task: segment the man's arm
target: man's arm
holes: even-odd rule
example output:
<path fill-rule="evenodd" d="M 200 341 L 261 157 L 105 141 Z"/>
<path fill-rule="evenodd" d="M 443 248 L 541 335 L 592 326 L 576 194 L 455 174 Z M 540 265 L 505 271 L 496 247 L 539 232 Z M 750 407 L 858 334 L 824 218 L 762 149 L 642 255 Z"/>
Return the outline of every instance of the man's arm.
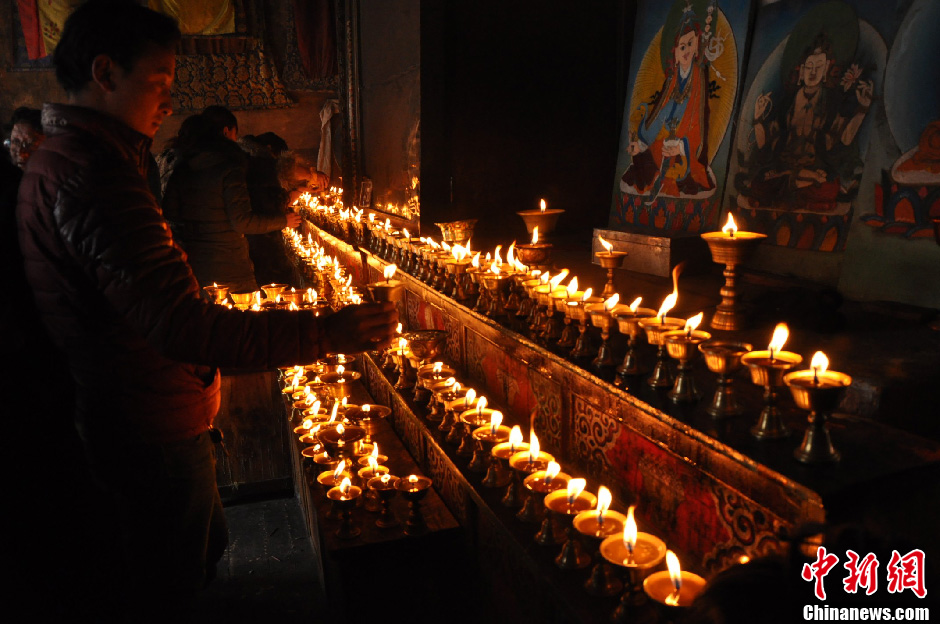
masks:
<path fill-rule="evenodd" d="M 82 200 L 61 193 L 56 210 L 57 225 L 72 253 L 108 303 L 158 351 L 179 361 L 229 367 L 272 367 L 311 362 L 328 352 L 356 352 L 390 343 L 393 332 L 392 316 L 397 323 L 397 314 L 376 306 L 358 311 L 354 308 L 329 317 L 316 317 L 312 311 L 282 311 L 244 312 L 210 304 L 200 296 L 198 285 L 141 178 L 133 170 L 107 175 L 107 184 L 95 183 L 90 188 L 104 189 L 88 205 Z"/>
<path fill-rule="evenodd" d="M 235 231 L 244 234 L 261 234 L 281 229 L 288 224 L 287 218 L 284 214 L 268 216 L 259 214 L 252 211 L 250 196 L 248 190 L 244 170 L 241 166 L 232 166 L 223 174 L 222 187 L 225 211 L 230 223 Z"/>

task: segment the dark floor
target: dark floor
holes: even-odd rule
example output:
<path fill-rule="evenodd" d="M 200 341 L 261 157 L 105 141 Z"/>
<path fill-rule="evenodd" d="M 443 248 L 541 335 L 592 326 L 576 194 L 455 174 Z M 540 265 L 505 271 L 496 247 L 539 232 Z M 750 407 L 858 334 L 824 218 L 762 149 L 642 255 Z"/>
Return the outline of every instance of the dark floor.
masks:
<path fill-rule="evenodd" d="M 217 621 L 232 624 L 243 622 L 309 623 L 319 621 L 318 616 L 326 612 L 320 581 L 320 573 L 312 551 L 299 504 L 291 494 L 276 498 L 228 504 L 225 509 L 229 530 L 230 544 L 218 566 L 218 575 L 201 598 L 198 608 L 199 620 L 206 622 Z"/>

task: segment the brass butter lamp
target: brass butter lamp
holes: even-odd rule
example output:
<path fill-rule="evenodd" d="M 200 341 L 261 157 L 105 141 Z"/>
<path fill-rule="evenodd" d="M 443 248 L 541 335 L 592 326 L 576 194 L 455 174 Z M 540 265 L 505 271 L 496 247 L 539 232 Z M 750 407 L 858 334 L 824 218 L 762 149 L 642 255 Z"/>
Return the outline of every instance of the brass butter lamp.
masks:
<path fill-rule="evenodd" d="M 725 265 L 724 275 L 726 284 L 720 290 L 722 299 L 711 322 L 711 328 L 730 331 L 742 329 L 744 325 L 744 319 L 738 305 L 738 293 L 736 289 L 737 267 L 749 257 L 760 242 L 766 238 L 765 234 L 737 230 L 732 214 L 729 211 L 727 223 L 720 232 L 709 232 L 701 235 L 708 245 L 714 262 Z"/>

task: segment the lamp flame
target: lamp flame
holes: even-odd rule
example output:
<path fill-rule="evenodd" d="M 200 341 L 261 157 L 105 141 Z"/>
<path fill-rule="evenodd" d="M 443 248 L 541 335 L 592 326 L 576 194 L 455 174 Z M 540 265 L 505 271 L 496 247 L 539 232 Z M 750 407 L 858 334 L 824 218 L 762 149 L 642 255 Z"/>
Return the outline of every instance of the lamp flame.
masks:
<path fill-rule="evenodd" d="M 332 407 L 331 416 L 329 420 L 329 424 L 335 422 L 338 412 L 339 403 L 335 402 Z M 338 428 L 338 433 L 342 434 L 344 431 Z"/>
<path fill-rule="evenodd" d="M 729 235 L 729 237 L 733 238 L 738 229 L 734 219 L 732 213 L 728 212 L 728 218 L 726 224 L 722 227 L 722 232 Z"/>
<path fill-rule="evenodd" d="M 374 476 L 377 471 L 378 464 L 377 460 L 374 456 L 370 456 L 366 459 L 369 466 L 371 474 Z"/>
<path fill-rule="evenodd" d="M 535 226 L 533 229 L 531 243 L 533 245 L 538 243 L 539 237 L 538 226 Z"/>
<path fill-rule="evenodd" d="M 467 390 L 465 397 L 465 407 L 470 407 L 474 402 L 476 398 L 476 391 L 472 388 Z"/>
<path fill-rule="evenodd" d="M 491 415 L 490 424 L 492 434 L 496 435 L 503 418 L 503 414 L 499 411 L 493 411 Z"/>
<path fill-rule="evenodd" d="M 545 212 L 547 207 L 546 200 L 544 199 L 540 199 L 540 211 L 544 213 Z"/>
<path fill-rule="evenodd" d="M 586 485 L 586 480 L 583 478 L 575 478 L 577 479 L 572 479 L 568 482 L 567 491 L 567 502 L 571 506 L 574 502 L 583 491 Z"/>
<path fill-rule="evenodd" d="M 609 298 L 604 302 L 604 306 L 605 310 L 609 312 L 618 304 L 620 295 L 616 293 Z"/>
<path fill-rule="evenodd" d="M 642 301 L 642 297 L 637 297 L 630 305 L 629 307 L 631 311 L 631 312 L 635 314 L 640 305 Z"/>
<path fill-rule="evenodd" d="M 371 405 L 369 404 L 365 404 L 360 407 L 362 412 L 369 413 L 371 410 Z"/>
<path fill-rule="evenodd" d="M 679 561 L 677 557 L 673 551 L 667 550 L 665 558 L 670 578 L 674 588 L 674 592 L 667 597 L 665 603 L 671 606 L 677 606 L 680 591 L 682 583 L 681 569 Z"/>
<path fill-rule="evenodd" d="M 511 428 L 509 437 L 510 451 L 515 453 L 515 448 L 519 446 L 523 442 L 523 437 L 520 426 L 516 425 Z"/>
<path fill-rule="evenodd" d="M 584 292 L 581 298 L 581 302 L 586 302 L 593 294 L 593 289 L 589 286 Z"/>
<path fill-rule="evenodd" d="M 485 396 L 481 396 L 477 401 L 476 404 L 478 415 L 481 415 L 487 404 L 487 399 Z"/>
<path fill-rule="evenodd" d="M 686 321 L 684 329 L 688 336 L 699 326 L 703 319 L 704 313 L 700 311 L 700 313 L 690 318 Z"/>
<path fill-rule="evenodd" d="M 444 382 L 445 387 L 450 387 L 455 385 L 456 381 L 455 377 L 448 377 Z"/>
<path fill-rule="evenodd" d="M 479 269 L 480 267 L 480 260 L 481 252 L 477 252 L 473 257 L 471 261 L 471 265 L 475 268 Z"/>
<path fill-rule="evenodd" d="M 336 430 L 337 434 L 341 437 L 344 435 L 345 431 L 344 424 L 340 423 L 336 426 Z M 334 404 L 334 415 L 336 412 L 336 408 L 339 404 Z"/>
<path fill-rule="evenodd" d="M 337 466 L 333 473 L 334 480 L 338 479 L 343 474 L 346 465 L 346 461 L 342 460 Z"/>
<path fill-rule="evenodd" d="M 336 369 L 337 374 L 338 374 L 341 378 L 344 373 L 346 368 L 342 365 L 338 365 Z"/>
<path fill-rule="evenodd" d="M 598 239 L 601 244 L 605 249 L 607 252 L 611 252 L 613 247 L 612 243 L 609 242 L 602 237 L 598 235 Z"/>
<path fill-rule="evenodd" d="M 375 458 L 377 462 L 379 454 L 379 449 L 377 441 L 376 443 L 373 443 L 373 449 L 371 453 L 371 457 Z"/>
<path fill-rule="evenodd" d="M 432 372 L 435 373 L 439 373 L 442 371 L 443 365 L 443 361 L 438 361 L 440 362 L 435 362 L 432 367 Z"/>
<path fill-rule="evenodd" d="M 547 465 L 545 472 L 545 483 L 550 484 L 559 473 L 561 468 L 557 462 L 551 461 Z"/>
<path fill-rule="evenodd" d="M 384 278 L 388 281 L 393 277 L 397 270 L 397 266 L 395 264 L 391 264 L 384 268 L 383 273 Z"/>
<path fill-rule="evenodd" d="M 676 305 L 678 298 L 678 278 L 683 265 L 680 263 L 673 268 L 672 275 L 674 288 L 672 293 L 665 298 L 657 314 L 658 319 L 662 323 L 667 313 Z"/>
<path fill-rule="evenodd" d="M 632 560 L 638 537 L 637 525 L 635 519 L 635 513 L 634 515 L 635 506 L 630 506 L 628 512 L 623 535 L 623 539 L 624 545 Z"/>
<path fill-rule="evenodd" d="M 677 303 L 678 293 L 674 291 L 674 292 L 667 296 L 664 300 L 657 314 L 657 318 L 662 322 L 666 315 Z"/>
<path fill-rule="evenodd" d="M 811 362 L 811 368 L 814 374 L 814 383 L 818 383 L 818 376 L 826 371 L 829 365 L 829 360 L 825 354 L 821 351 L 817 351 L 813 356 Z"/>
<path fill-rule="evenodd" d="M 605 486 L 600 486 L 598 490 L 597 499 L 598 521 L 602 523 L 603 514 L 606 513 L 609 508 L 612 501 L 612 495 L 609 489 Z"/>
<path fill-rule="evenodd" d="M 342 481 L 339 487 L 341 493 L 344 497 L 348 494 L 351 487 L 351 482 L 349 478 L 345 477 Z"/>
<path fill-rule="evenodd" d="M 509 247 L 507 251 L 506 262 L 512 266 L 515 266 L 516 262 L 515 263 L 514 251 L 516 243 L 514 240 L 513 242 Z"/>
<path fill-rule="evenodd" d="M 560 273 L 554 277 L 549 280 L 550 283 L 553 290 L 557 289 L 562 281 L 566 278 L 569 273 L 569 269 L 562 269 Z"/>
<path fill-rule="evenodd" d="M 775 352 L 781 351 L 788 339 L 789 335 L 788 326 L 784 323 L 778 323 L 775 328 L 768 348 L 770 353 L 770 359 L 773 360 Z"/>
<path fill-rule="evenodd" d="M 301 425 L 304 429 L 308 430 L 312 428 L 313 424 L 313 420 L 308 418 L 303 421 Z"/>
<path fill-rule="evenodd" d="M 574 276 L 569 283 L 567 287 L 567 292 L 569 297 L 573 297 L 578 290 L 578 280 L 577 276 Z"/>
<path fill-rule="evenodd" d="M 540 449 L 538 439 L 534 431 L 530 431 L 529 461 L 533 462 L 539 457 Z"/>

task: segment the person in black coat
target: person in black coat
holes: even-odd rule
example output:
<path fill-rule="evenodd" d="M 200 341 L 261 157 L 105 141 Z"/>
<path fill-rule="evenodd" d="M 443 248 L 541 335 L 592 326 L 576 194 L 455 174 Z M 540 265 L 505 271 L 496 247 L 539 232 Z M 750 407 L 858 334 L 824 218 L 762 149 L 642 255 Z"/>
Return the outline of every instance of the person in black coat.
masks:
<path fill-rule="evenodd" d="M 238 143 L 248 156 L 248 164 L 246 182 L 253 212 L 261 216 L 276 217 L 288 214 L 288 192 L 282 187 L 279 176 L 279 159 L 282 153 L 288 149 L 286 142 L 272 131 L 256 136 L 247 134 L 239 138 Z M 250 257 L 254 266 L 255 276 L 259 284 L 296 284 L 295 272 L 286 252 L 282 235 L 278 230 L 266 233 L 247 235 Z"/>
<path fill-rule="evenodd" d="M 265 215 L 253 211 L 247 184 L 247 157 L 237 145 L 237 121 L 232 113 L 223 107 L 213 106 L 206 109 L 189 129 L 189 134 L 179 136 L 175 146 L 180 155 L 167 184 L 162 209 L 173 230 L 174 237 L 187 254 L 189 263 L 200 285 L 204 287 L 215 283 L 228 286 L 231 292 L 249 292 L 257 290 L 258 285 L 245 234 L 262 234 L 300 225 L 300 217 L 295 212 Z"/>

